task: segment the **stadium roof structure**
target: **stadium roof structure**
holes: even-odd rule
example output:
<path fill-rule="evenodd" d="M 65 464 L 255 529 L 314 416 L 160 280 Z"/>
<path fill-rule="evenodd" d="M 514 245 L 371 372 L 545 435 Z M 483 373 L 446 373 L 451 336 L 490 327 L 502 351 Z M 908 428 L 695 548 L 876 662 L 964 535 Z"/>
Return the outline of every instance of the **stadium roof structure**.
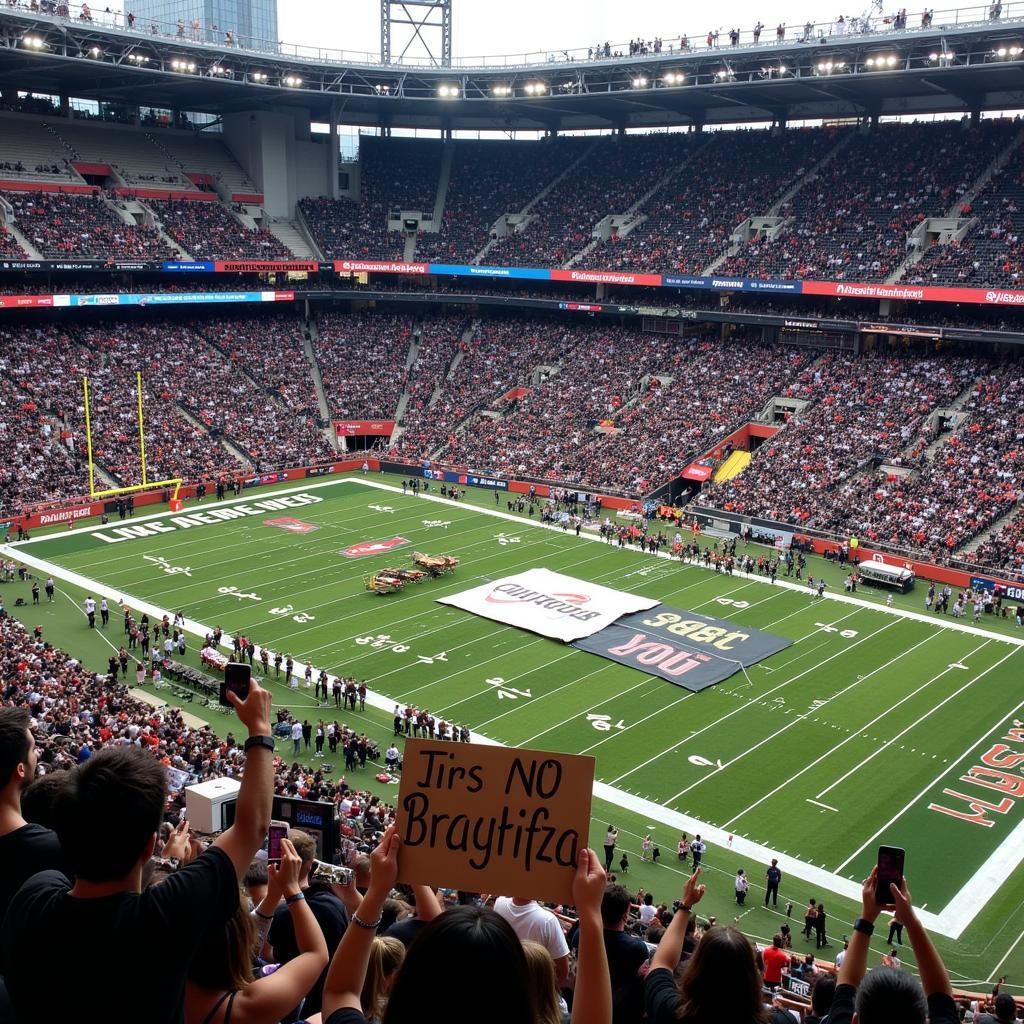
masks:
<path fill-rule="evenodd" d="M 313 119 L 357 125 L 464 130 L 574 130 L 873 117 L 1024 108 L 1024 18 L 987 20 L 987 7 L 936 13 L 932 27 L 839 36 L 816 35 L 808 42 L 770 42 L 708 47 L 631 57 L 435 67 L 375 64 L 366 53 L 353 59 L 323 51 L 277 44 L 261 50 L 186 39 L 177 35 L 108 26 L 10 7 L 0 9 L 0 88 L 220 114 L 272 107 L 306 109 Z"/>

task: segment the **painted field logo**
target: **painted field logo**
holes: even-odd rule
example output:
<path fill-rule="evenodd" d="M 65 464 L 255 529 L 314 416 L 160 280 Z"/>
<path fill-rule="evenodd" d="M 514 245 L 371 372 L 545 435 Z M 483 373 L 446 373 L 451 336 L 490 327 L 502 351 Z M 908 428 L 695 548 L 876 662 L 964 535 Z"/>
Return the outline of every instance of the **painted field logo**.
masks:
<path fill-rule="evenodd" d="M 344 557 L 354 558 L 387 553 L 395 548 L 411 543 L 405 538 L 396 536 L 386 540 L 361 542 L 345 549 L 340 552 Z"/>
<path fill-rule="evenodd" d="M 279 528 L 288 532 L 303 534 L 314 532 L 320 527 L 291 517 L 279 517 L 268 519 L 263 521 L 263 525 Z"/>

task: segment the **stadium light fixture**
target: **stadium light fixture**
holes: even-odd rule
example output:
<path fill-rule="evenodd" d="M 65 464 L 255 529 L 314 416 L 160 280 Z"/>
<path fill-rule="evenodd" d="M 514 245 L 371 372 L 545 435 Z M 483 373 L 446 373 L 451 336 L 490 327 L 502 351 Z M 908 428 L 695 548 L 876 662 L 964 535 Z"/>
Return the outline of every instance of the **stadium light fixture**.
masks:
<path fill-rule="evenodd" d="M 541 82 L 528 82 L 524 87 L 524 91 L 529 95 L 544 95 L 547 91 L 547 87 L 545 83 Z"/>
<path fill-rule="evenodd" d="M 640 75 L 632 79 L 632 87 L 638 89 L 647 87 L 648 83 L 648 79 L 644 76 Z"/>
<path fill-rule="evenodd" d="M 502 98 L 510 96 L 513 90 L 510 86 L 503 84 L 496 84 L 491 87 L 491 95 L 497 98 Z"/>
<path fill-rule="evenodd" d="M 22 37 L 22 43 L 26 48 L 39 51 L 46 48 L 46 43 L 41 37 L 32 35 L 26 35 Z"/>
<path fill-rule="evenodd" d="M 172 59 L 170 67 L 171 66 L 172 70 L 182 73 L 194 73 L 196 69 L 195 63 L 190 61 L 179 59 Z"/>
<path fill-rule="evenodd" d="M 294 88 L 302 87 L 303 79 L 300 77 L 292 75 L 287 75 L 282 78 L 282 83 L 285 87 Z"/>
<path fill-rule="evenodd" d="M 686 75 L 681 72 L 669 72 L 664 75 L 663 80 L 667 85 L 680 85 L 684 83 L 686 79 Z"/>
<path fill-rule="evenodd" d="M 211 76 L 220 77 L 230 76 L 231 72 L 229 69 L 221 65 L 214 65 L 210 67 L 209 72 Z"/>
<path fill-rule="evenodd" d="M 995 55 L 1001 59 L 1014 59 L 1021 55 L 1024 50 L 1021 46 L 1014 45 L 1012 46 L 1002 46 L 994 51 Z"/>
<path fill-rule="evenodd" d="M 376 83 L 373 88 L 374 92 L 380 95 L 390 95 L 391 91 L 391 86 L 383 83 Z"/>
<path fill-rule="evenodd" d="M 251 79 L 255 82 L 260 83 L 266 83 L 268 78 L 267 74 L 259 71 L 255 71 L 250 74 Z"/>
<path fill-rule="evenodd" d="M 437 95 L 442 98 L 449 99 L 453 99 L 458 97 L 460 93 L 459 86 L 451 84 L 440 84 L 437 89 Z"/>
<path fill-rule="evenodd" d="M 151 58 L 143 54 L 133 52 L 127 55 L 128 60 L 138 65 L 149 63 Z"/>

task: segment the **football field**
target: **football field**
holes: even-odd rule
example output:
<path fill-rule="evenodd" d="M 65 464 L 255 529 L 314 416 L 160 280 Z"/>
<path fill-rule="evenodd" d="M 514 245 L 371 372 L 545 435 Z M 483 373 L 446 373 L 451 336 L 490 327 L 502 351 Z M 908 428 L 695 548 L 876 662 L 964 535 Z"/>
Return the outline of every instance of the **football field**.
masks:
<path fill-rule="evenodd" d="M 878 843 L 904 846 L 915 900 L 927 925 L 941 936 L 989 941 L 986 963 L 994 963 L 1020 930 L 1016 917 L 976 924 L 987 908 L 1017 906 L 1023 845 L 1024 743 L 1024 634 L 986 615 L 979 625 L 923 613 L 923 586 L 890 609 L 875 592 L 847 596 L 834 583 L 822 599 L 792 581 L 722 574 L 538 524 L 505 512 L 505 496 L 472 505 L 403 492 L 392 483 L 361 477 L 295 485 L 199 506 L 41 537 L 12 550 L 40 576 L 52 572 L 76 602 L 86 590 L 151 612 L 183 610 L 194 632 L 218 626 L 327 672 L 365 679 L 379 711 L 375 736 L 386 741 L 393 702 L 412 703 L 494 742 L 595 755 L 601 814 L 618 807 L 635 832 L 652 831 L 670 868 L 680 830 L 701 834 L 730 855 L 720 863 L 725 875 L 744 864 L 756 882 L 773 855 L 803 892 L 832 893 L 845 911 L 875 859 Z M 792 646 L 698 694 L 568 645 L 436 603 L 438 599 L 532 568 L 543 568 L 790 639 Z M 368 593 L 363 578 L 386 566 L 412 567 L 413 550 L 459 557 L 455 574 L 411 584 L 391 595 Z M 312 690 L 279 687 L 274 701 L 315 714 Z M 120 616 L 114 608 L 110 641 L 120 644 Z M 603 821 L 596 821 L 591 839 L 599 847 Z M 1005 939 L 992 944 L 997 925 Z"/>

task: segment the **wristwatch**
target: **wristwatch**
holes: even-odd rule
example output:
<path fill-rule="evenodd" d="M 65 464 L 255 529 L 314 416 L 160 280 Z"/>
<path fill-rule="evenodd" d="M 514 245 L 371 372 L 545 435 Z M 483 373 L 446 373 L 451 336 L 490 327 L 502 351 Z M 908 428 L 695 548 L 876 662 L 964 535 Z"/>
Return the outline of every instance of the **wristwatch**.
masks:
<path fill-rule="evenodd" d="M 275 741 L 273 737 L 269 735 L 252 735 L 245 741 L 243 749 L 246 752 L 255 747 L 262 747 L 267 749 L 272 752 L 275 750 Z"/>
<path fill-rule="evenodd" d="M 858 918 L 853 925 L 853 929 L 870 937 L 874 931 L 874 925 L 873 923 L 862 918 Z"/>

